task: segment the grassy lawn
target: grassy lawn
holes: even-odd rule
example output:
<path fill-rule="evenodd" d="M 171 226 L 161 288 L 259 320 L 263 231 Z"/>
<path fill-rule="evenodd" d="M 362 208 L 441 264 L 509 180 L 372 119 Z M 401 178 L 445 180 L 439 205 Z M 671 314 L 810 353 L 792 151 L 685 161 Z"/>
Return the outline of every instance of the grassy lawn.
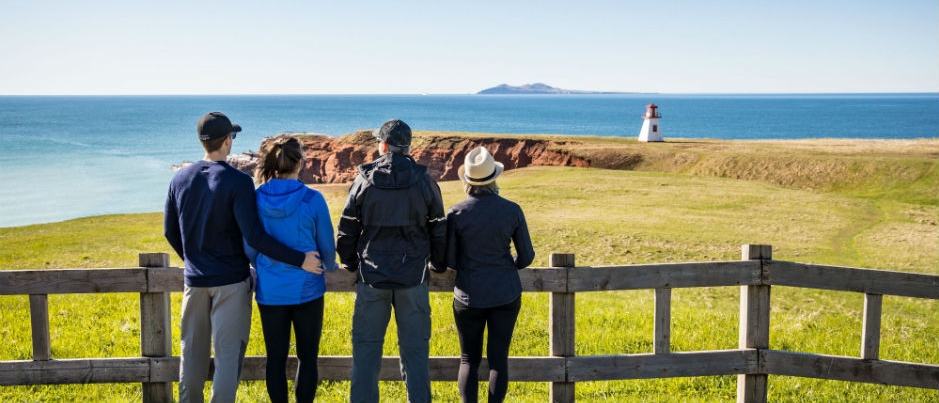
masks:
<path fill-rule="evenodd" d="M 616 169 L 537 167 L 508 171 L 499 179 L 502 195 L 519 203 L 526 212 L 538 256 L 533 266 L 545 267 L 550 253 L 576 253 L 577 266 L 590 266 L 740 259 L 740 244 L 772 244 L 774 259 L 933 274 L 939 274 L 939 180 L 936 157 L 939 141 L 892 152 L 863 141 L 849 147 L 842 142 L 676 142 L 638 151 L 634 142 L 593 139 L 576 149 L 612 167 L 636 151 L 643 162 L 630 171 Z M 162 237 L 162 213 L 87 217 L 59 223 L 0 229 L 0 269 L 133 267 L 142 252 L 170 252 L 172 266 L 182 266 Z M 863 296 L 859 294 L 783 287 L 773 287 L 770 348 L 857 357 L 860 350 Z M 53 358 L 139 356 L 139 304 L 137 294 L 97 295 L 53 295 L 49 300 Z M 577 355 L 648 353 L 652 351 L 653 291 L 642 290 L 577 294 Z M 674 289 L 672 305 L 672 351 L 737 349 L 739 290 L 735 287 Z M 733 402 L 736 394 L 736 376 L 590 382 L 577 383 L 577 402 Z M 887 296 L 883 303 L 881 359 L 939 364 L 939 302 Z M 939 402 L 939 391 L 770 375 L 768 400 L 776 402 Z M 0 401 L 141 401 L 139 384 L 0 387 Z M 511 355 L 548 356 L 548 297 L 542 293 L 525 294 Z M 5 343 L 0 360 L 29 360 L 31 353 L 27 296 L 0 297 L 0 337 Z M 351 355 L 350 328 L 353 293 L 328 293 L 321 355 Z M 432 294 L 433 320 L 432 355 L 455 356 L 459 354 L 448 293 Z M 548 383 L 511 383 L 508 402 L 547 402 Z M 340 402 L 348 400 L 349 382 L 320 382 L 318 402 Z M 335 223 L 345 199 L 346 185 L 316 185 L 326 195 Z M 238 396 L 241 403 L 267 400 L 263 382 L 243 382 Z M 437 401 L 459 401 L 454 382 L 433 383 Z M 259 316 L 255 311 L 249 355 L 264 355 Z M 383 382 L 383 401 L 404 401 L 404 390 L 401 382 Z M 448 207 L 464 198 L 458 182 L 440 183 Z M 393 325 L 386 340 L 385 355 L 398 354 Z M 180 294 L 173 295 L 173 323 L 178 323 Z M 173 334 L 174 355 L 178 355 L 178 327 Z"/>

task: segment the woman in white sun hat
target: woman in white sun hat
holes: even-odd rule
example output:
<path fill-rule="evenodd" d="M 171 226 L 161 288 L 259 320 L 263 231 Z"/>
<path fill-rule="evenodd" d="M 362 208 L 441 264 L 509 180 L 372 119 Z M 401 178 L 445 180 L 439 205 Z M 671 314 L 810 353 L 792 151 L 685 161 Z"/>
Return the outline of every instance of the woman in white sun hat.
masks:
<path fill-rule="evenodd" d="M 447 216 L 447 236 L 446 259 L 447 267 L 456 271 L 453 308 L 461 351 L 461 362 L 458 377 L 459 392 L 463 402 L 478 402 L 478 369 L 482 356 L 484 332 L 488 326 L 487 357 L 490 366 L 488 402 L 503 402 L 509 384 L 507 371 L 509 348 L 521 304 L 521 283 L 517 271 L 531 265 L 535 255 L 522 209 L 515 203 L 500 196 L 496 179 L 505 168 L 482 146 L 469 152 L 458 172 L 468 197 L 451 208 Z M 516 256 L 511 253 L 510 244 L 515 246 Z"/>

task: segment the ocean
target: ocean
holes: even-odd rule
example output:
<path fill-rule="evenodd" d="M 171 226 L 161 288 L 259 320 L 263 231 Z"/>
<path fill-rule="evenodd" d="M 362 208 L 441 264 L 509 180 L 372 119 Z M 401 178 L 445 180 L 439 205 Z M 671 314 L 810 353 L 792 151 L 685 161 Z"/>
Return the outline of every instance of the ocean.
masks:
<path fill-rule="evenodd" d="M 694 95 L 646 94 L 597 95 L 351 95 L 242 96 L 0 96 L 0 166 L 6 179 L 0 189 L 0 227 L 21 226 L 95 215 L 162 211 L 167 186 L 173 174 L 171 166 L 203 157 L 195 132 L 196 121 L 205 113 L 217 110 L 225 113 L 245 130 L 236 138 L 233 153 L 256 150 L 263 138 L 285 132 L 317 133 L 337 136 L 379 126 L 389 118 L 402 118 L 415 130 L 520 134 L 551 134 L 637 137 L 647 103 L 658 104 L 663 138 L 768 139 L 846 138 L 867 139 L 939 138 L 939 93 L 916 94 Z"/>

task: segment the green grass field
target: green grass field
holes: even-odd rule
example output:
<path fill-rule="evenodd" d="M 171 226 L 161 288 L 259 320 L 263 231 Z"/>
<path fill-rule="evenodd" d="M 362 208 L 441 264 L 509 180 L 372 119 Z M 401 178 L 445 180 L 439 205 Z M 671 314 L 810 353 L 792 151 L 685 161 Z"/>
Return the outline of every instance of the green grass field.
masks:
<path fill-rule="evenodd" d="M 503 196 L 518 202 L 526 212 L 538 256 L 534 266 L 545 267 L 549 253 L 576 253 L 578 266 L 589 266 L 740 259 L 740 244 L 772 244 L 774 259 L 933 274 L 939 274 L 939 142 L 932 140 L 911 148 L 864 152 L 869 142 L 857 142 L 849 151 L 826 142 L 734 142 L 666 143 L 657 148 L 636 151 L 639 144 L 596 139 L 577 151 L 617 162 L 617 154 L 642 153 L 644 163 L 632 170 L 537 167 L 508 171 L 499 180 Z M 162 213 L 82 218 L 59 223 L 0 229 L 0 269 L 134 267 L 139 252 L 172 252 L 162 236 Z M 773 287 L 770 348 L 858 357 L 860 349 L 863 295 L 852 293 Z M 137 294 L 55 295 L 49 298 L 53 358 L 139 356 L 139 304 Z M 652 351 L 653 290 L 577 294 L 577 355 L 648 353 Z M 735 287 L 673 290 L 672 351 L 737 349 L 739 290 Z M 735 402 L 736 376 L 577 383 L 577 402 Z M 881 359 L 939 364 L 939 301 L 884 297 Z M 776 402 L 939 402 L 939 391 L 770 375 L 768 400 Z M 140 401 L 140 384 L 0 387 L 0 402 Z M 0 360 L 29 360 L 31 355 L 27 296 L 0 297 Z M 520 356 L 548 356 L 548 295 L 526 294 L 511 353 Z M 350 328 L 353 293 L 333 293 L 326 296 L 326 319 L 321 349 L 323 355 L 351 355 Z M 453 356 L 460 354 L 447 293 L 432 294 L 433 320 L 432 355 Z M 508 402 L 547 402 L 548 383 L 511 383 Z M 348 398 L 349 382 L 320 382 L 318 402 L 345 402 Z M 335 222 L 345 198 L 344 185 L 313 186 L 326 194 Z M 240 402 L 267 401 L 263 382 L 242 382 Z M 454 382 L 434 382 L 436 401 L 459 401 Z M 255 311 L 249 355 L 264 355 L 259 317 Z M 383 382 L 383 401 L 404 401 L 402 382 Z M 448 207 L 463 198 L 458 182 L 440 183 Z M 386 341 L 385 355 L 397 355 L 393 325 Z M 180 295 L 173 294 L 173 322 L 178 323 Z M 847 173 L 838 178 L 828 178 L 825 168 Z M 174 332 L 174 355 L 178 355 L 178 327 Z M 172 255 L 172 266 L 182 262 Z M 759 154 L 770 154 L 760 163 Z"/>

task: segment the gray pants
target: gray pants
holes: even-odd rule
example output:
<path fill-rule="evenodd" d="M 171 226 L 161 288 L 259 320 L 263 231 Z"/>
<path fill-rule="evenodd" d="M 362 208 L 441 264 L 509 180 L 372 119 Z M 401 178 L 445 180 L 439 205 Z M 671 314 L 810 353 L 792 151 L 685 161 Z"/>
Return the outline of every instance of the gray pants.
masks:
<path fill-rule="evenodd" d="M 357 287 L 352 328 L 353 355 L 350 398 L 350 403 L 378 403 L 380 398 L 378 383 L 384 339 L 393 306 L 395 311 L 401 361 L 401 373 L 407 387 L 408 403 L 423 403 L 431 401 L 431 394 L 428 358 L 431 326 L 428 287 L 427 281 L 417 286 L 405 289 L 376 289 L 360 282 Z"/>
<path fill-rule="evenodd" d="M 239 283 L 216 287 L 184 287 L 181 317 L 181 351 L 179 380 L 179 403 L 204 403 L 203 388 L 208 376 L 212 345 L 214 340 L 214 373 L 211 398 L 212 403 L 234 402 L 239 383 L 242 365 L 250 332 L 252 308 L 251 277 Z"/>

